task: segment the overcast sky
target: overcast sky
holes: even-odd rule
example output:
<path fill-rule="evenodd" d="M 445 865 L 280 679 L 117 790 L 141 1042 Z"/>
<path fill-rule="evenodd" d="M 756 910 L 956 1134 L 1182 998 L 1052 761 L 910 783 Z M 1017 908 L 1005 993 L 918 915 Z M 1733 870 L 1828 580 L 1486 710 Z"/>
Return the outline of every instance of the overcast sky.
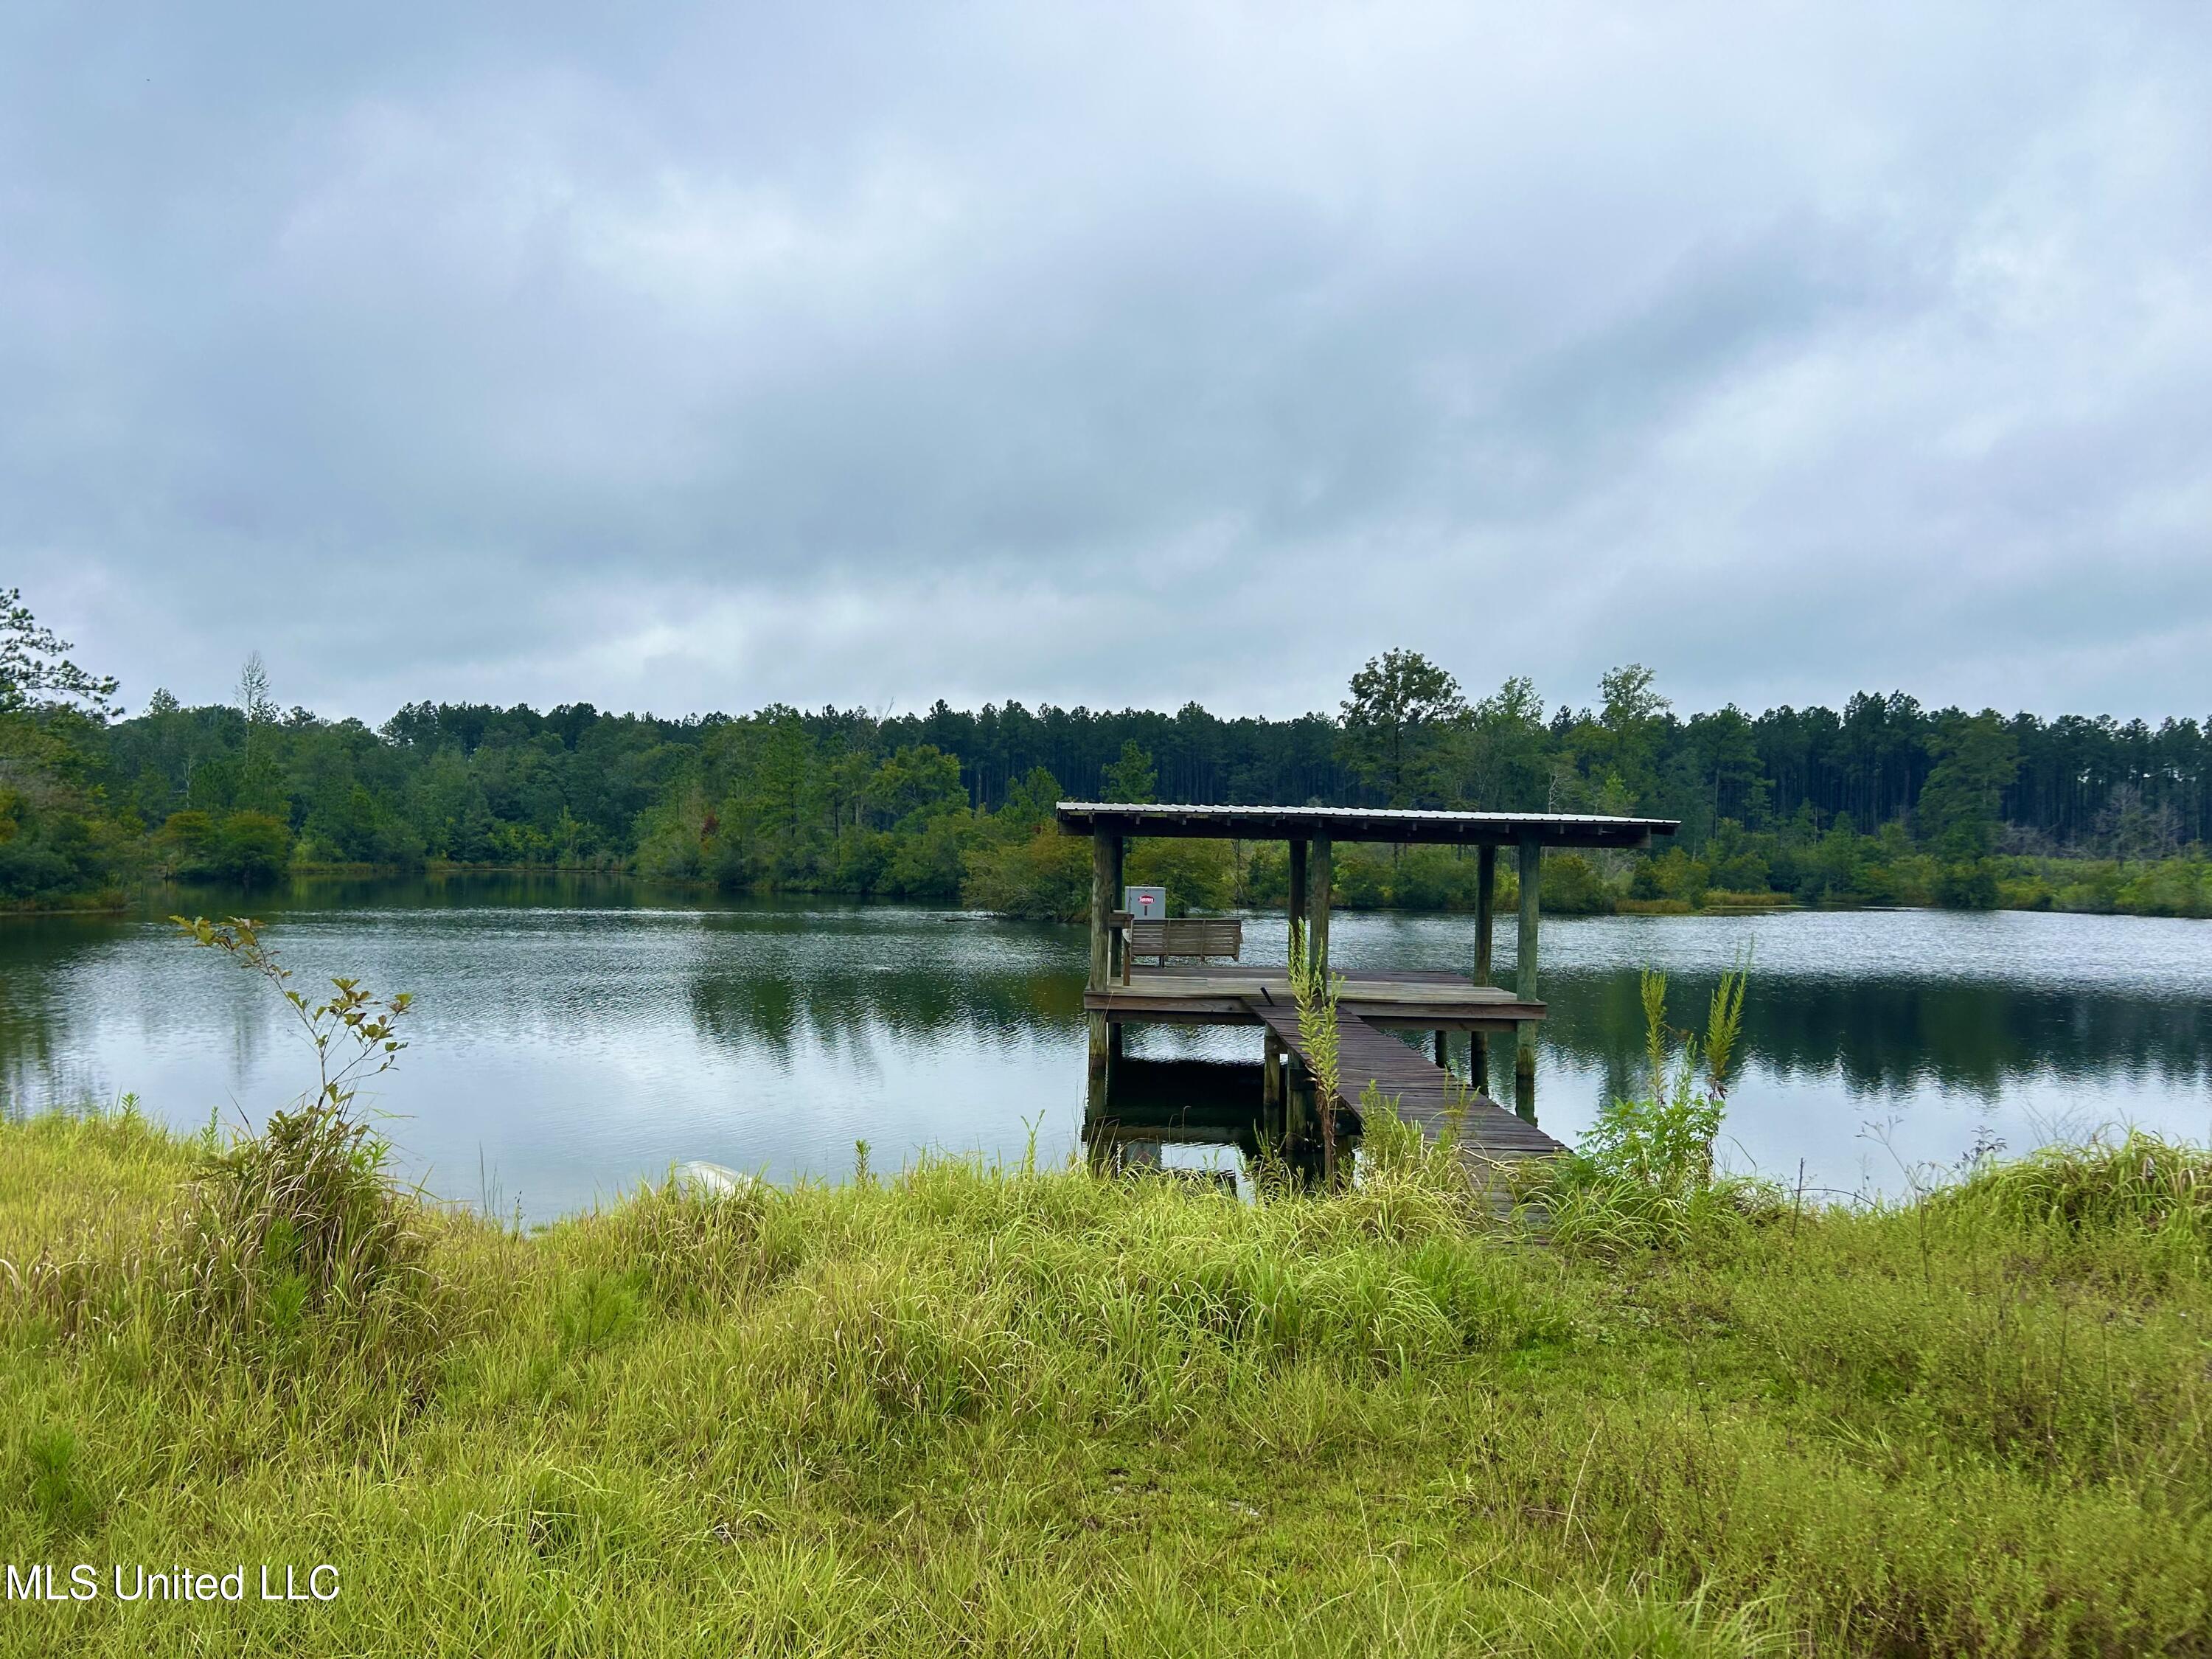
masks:
<path fill-rule="evenodd" d="M 1580 705 L 1610 663 L 1646 661 L 1680 708 L 1837 700 L 1861 686 L 2045 711 L 2212 714 L 2212 16 L 2203 3 L 1179 5 L 654 7 L 56 4 L 0 11 L 0 574 L 140 704 L 157 684 L 215 699 L 258 647 L 283 701 L 377 720 L 417 696 L 653 708 L 1049 701 L 1279 714 L 1334 706 L 1361 659 L 1394 644 L 1427 651 L 1479 692 L 1516 672 Z"/>

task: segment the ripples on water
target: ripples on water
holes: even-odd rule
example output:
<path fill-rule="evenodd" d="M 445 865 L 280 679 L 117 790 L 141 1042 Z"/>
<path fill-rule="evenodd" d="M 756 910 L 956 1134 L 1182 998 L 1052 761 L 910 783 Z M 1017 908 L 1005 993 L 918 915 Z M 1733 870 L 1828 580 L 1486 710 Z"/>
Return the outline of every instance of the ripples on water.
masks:
<path fill-rule="evenodd" d="M 1033 1133 L 1040 1157 L 1062 1158 L 1075 1148 L 1083 1100 L 1082 931 L 898 907 L 807 902 L 700 902 L 610 882 L 481 878 L 316 885 L 254 901 L 302 981 L 338 971 L 417 995 L 411 1048 L 376 1097 L 410 1169 L 436 1192 L 547 1218 L 694 1157 L 788 1179 L 844 1176 L 861 1138 L 881 1170 L 926 1146 L 1018 1158 Z M 1637 970 L 1648 961 L 1670 972 L 1676 1020 L 1698 1024 L 1717 975 L 1748 949 L 1753 964 L 1744 1061 L 1728 1122 L 1730 1161 L 1834 1190 L 1898 1188 L 1898 1160 L 1952 1162 L 1987 1136 L 2016 1149 L 2123 1121 L 2197 1139 L 2212 1139 L 2212 924 L 2139 919 L 1913 912 L 1782 913 L 1756 917 L 1549 919 L 1543 932 L 1546 1024 L 1537 1101 L 1544 1124 L 1570 1139 L 1641 1061 Z M 301 1089 L 313 1063 L 264 989 L 212 954 L 188 950 L 155 916 L 9 921 L 0 927 L 0 1086 L 11 1112 L 137 1093 L 146 1110 L 185 1127 L 221 1114 L 251 1120 Z M 1468 918 L 1338 915 L 1331 943 L 1340 965 L 1466 968 L 1473 952 Z M 1147 1031 L 1132 1052 L 1255 1059 L 1256 1030 Z M 1255 918 L 1253 958 L 1280 960 L 1279 918 Z M 229 896 L 185 893 L 184 908 L 235 909 Z M 1510 972 L 1511 927 L 1500 929 L 1501 969 Z"/>

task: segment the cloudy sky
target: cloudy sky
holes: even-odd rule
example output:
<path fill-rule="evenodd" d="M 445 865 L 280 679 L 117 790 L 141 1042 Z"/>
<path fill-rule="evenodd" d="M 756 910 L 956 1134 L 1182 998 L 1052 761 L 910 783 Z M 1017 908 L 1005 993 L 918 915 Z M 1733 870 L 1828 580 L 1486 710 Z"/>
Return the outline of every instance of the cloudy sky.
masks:
<path fill-rule="evenodd" d="M 140 703 L 156 684 L 212 699 L 258 647 L 283 701 L 375 719 L 420 696 L 655 708 L 1039 700 L 1279 714 L 1333 705 L 1360 659 L 1394 643 L 1428 651 L 1479 690 L 1516 672 L 1579 704 L 1608 663 L 1644 660 L 1681 707 L 1835 700 L 1862 686 L 2046 711 L 2212 714 L 2212 11 L 2188 3 L 1006 5 L 719 7 L 66 5 L 0 12 L 0 573 Z"/>

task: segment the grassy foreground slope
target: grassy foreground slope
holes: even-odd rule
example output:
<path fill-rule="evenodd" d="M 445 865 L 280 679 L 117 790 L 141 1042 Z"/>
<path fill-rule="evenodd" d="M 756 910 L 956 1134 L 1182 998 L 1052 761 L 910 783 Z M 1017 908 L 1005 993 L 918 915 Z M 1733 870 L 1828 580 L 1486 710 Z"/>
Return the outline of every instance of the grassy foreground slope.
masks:
<path fill-rule="evenodd" d="M 0 1653 L 2212 1653 L 2212 1330 L 2206 1164 L 2154 1148 L 2010 1168 L 1911 1206 L 1869 1215 L 1695 1206 L 1665 1245 L 1536 1244 L 1497 1229 L 1440 1171 L 1401 1146 L 1346 1195 L 1247 1205 L 1170 1185 L 937 1163 L 885 1182 L 702 1200 L 657 1191 L 527 1237 L 396 1200 L 391 1234 L 325 1272 L 292 1223 L 240 1245 L 204 1152 L 130 1118 L 51 1118 L 0 1129 L 0 1561 L 195 1567 L 336 1565 L 333 1602 L 0 1604 Z"/>

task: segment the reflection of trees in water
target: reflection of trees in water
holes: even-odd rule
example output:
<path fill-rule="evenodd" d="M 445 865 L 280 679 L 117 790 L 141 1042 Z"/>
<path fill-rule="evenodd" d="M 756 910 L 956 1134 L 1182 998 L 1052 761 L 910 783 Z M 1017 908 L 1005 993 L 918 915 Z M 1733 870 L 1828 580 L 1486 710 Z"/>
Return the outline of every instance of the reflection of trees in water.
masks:
<path fill-rule="evenodd" d="M 981 1042 L 1012 1043 L 1047 1031 L 1078 1030 L 1082 1018 L 1081 979 L 1070 975 L 964 975 L 902 969 L 867 972 L 708 971 L 693 979 L 689 992 L 692 1017 L 701 1034 L 722 1045 L 765 1048 L 785 1058 L 803 1042 L 836 1049 L 862 1031 L 882 1031 L 901 1039 L 928 1039 L 960 1032 Z"/>
<path fill-rule="evenodd" d="M 2212 1007 L 2198 1003 L 1979 983 L 1755 979 L 1747 1008 L 1744 1063 L 1775 1078 L 1840 1076 L 1854 1091 L 1903 1092 L 1926 1083 L 1990 1094 L 2032 1076 L 2137 1080 L 2167 1090 L 2212 1086 Z M 1073 973 L 945 973 L 908 966 L 879 971 L 823 970 L 811 964 L 702 971 L 690 985 L 690 1012 L 700 1031 L 720 1044 L 762 1047 L 785 1058 L 803 1044 L 837 1049 L 866 1031 L 915 1041 L 961 1034 L 982 1045 L 1080 1029 L 1081 982 Z M 1545 984 L 1552 1011 L 1543 1040 L 1559 1056 L 1601 1068 L 1613 1092 L 1636 1086 L 1643 1054 L 1643 1024 L 1636 975 L 1627 973 L 1560 974 Z M 1712 979 L 1684 975 L 1671 985 L 1670 1011 L 1677 1024 L 1701 1027 Z"/>
<path fill-rule="evenodd" d="M 1744 1064 L 1784 1079 L 1838 1073 L 1856 1091 L 1902 1091 L 1926 1083 L 1989 1093 L 2038 1073 L 2087 1080 L 2131 1079 L 2176 1089 L 2212 1083 L 2212 1007 L 2203 1003 L 1975 982 L 1759 979 L 1755 970 L 1745 1011 Z M 1633 1087 L 1641 1065 L 1643 1024 L 1634 972 L 1602 975 L 1559 975 L 1544 986 L 1553 1010 L 1543 1036 L 1560 1052 L 1605 1068 L 1609 1090 Z M 1714 980 L 1686 975 L 1670 981 L 1670 1015 L 1680 1026 L 1701 1028 Z"/>
<path fill-rule="evenodd" d="M 100 916 L 33 920 L 0 931 L 0 1116 L 14 1118 L 44 1109 L 109 1106 L 125 1091 L 155 1095 L 160 1106 L 198 1121 L 211 1107 L 233 1116 L 228 1090 L 184 1100 L 160 1097 L 161 1083 L 180 1055 L 221 1052 L 231 1079 L 245 1079 L 274 1054 L 291 1067 L 279 1080 L 288 1096 L 313 1076 L 312 1054 L 268 988 L 224 963 L 193 959 L 164 927 L 155 929 L 149 945 L 142 923 Z M 273 1103 L 257 1098 L 246 1104 L 258 1110 Z"/>
<path fill-rule="evenodd" d="M 0 972 L 0 1114 L 14 1120 L 42 1102 L 55 1067 L 57 1020 L 42 991 L 34 985 L 25 985 L 18 975 Z"/>
<path fill-rule="evenodd" d="M 299 908 L 278 936 L 307 989 L 332 970 L 418 993 L 427 1047 L 467 1031 L 515 1041 L 618 1046 L 630 1025 L 666 1042 L 666 1018 L 686 1018 L 706 1042 L 793 1060 L 807 1050 L 860 1060 L 875 1040 L 957 1051 L 1049 1042 L 1080 1052 L 1081 932 L 983 923 L 969 917 L 865 905 L 621 912 L 622 884 L 556 877 L 430 884 L 366 884 L 348 896 L 404 909 L 488 912 L 455 919 L 313 910 L 331 896 L 307 887 L 282 896 Z M 1901 1093 L 1931 1083 L 1987 1095 L 2049 1075 L 2174 1091 L 2212 1089 L 2212 1003 L 2133 992 L 1964 981 L 1767 975 L 1754 963 L 1747 1013 L 1746 1064 L 1776 1079 L 1840 1078 L 1856 1091 Z M 18 920 L 0 931 L 0 1109 L 103 1097 L 110 1086 L 149 1089 L 118 1045 L 159 1058 L 164 1045 L 219 1054 L 234 1079 L 276 1066 L 249 1104 L 290 1095 L 307 1063 L 264 988 L 180 951 L 149 918 Z M 1643 1048 L 1635 971 L 1563 967 L 1545 973 L 1547 1054 L 1599 1072 L 1609 1091 L 1633 1087 Z M 1674 980 L 1672 1012 L 1681 1025 L 1701 1024 L 1713 977 L 1684 972 Z M 1256 1054 L 1255 1033 L 1144 1038 L 1159 1054 L 1197 1048 Z M 185 1118 L 211 1103 L 169 1102 Z M 538 907 L 509 923 L 498 910 Z"/>

